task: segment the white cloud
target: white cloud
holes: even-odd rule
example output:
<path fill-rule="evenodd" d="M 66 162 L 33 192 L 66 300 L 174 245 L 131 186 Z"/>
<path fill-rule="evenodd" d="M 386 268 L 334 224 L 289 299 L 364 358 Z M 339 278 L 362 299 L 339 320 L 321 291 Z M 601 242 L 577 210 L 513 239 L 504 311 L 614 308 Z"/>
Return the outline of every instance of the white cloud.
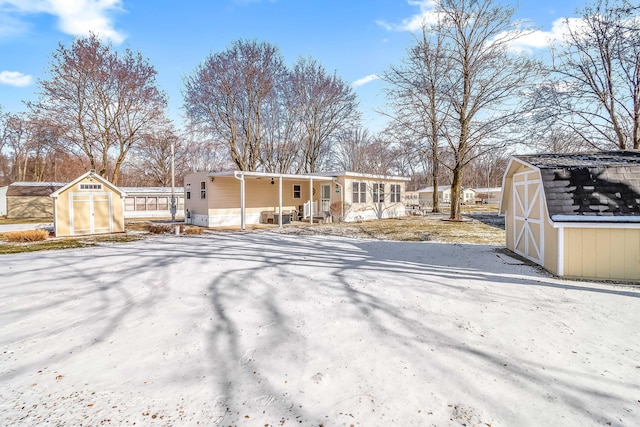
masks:
<path fill-rule="evenodd" d="M 374 81 L 380 79 L 380 76 L 379 76 L 375 74 L 371 74 L 367 76 L 357 80 L 352 83 L 352 87 L 357 87 L 362 86 L 372 81 Z"/>
<path fill-rule="evenodd" d="M 0 84 L 4 84 L 12 86 L 21 87 L 27 86 L 31 84 L 32 80 L 32 75 L 26 75 L 16 71 L 0 71 Z"/>
<path fill-rule="evenodd" d="M 581 18 L 560 18 L 553 22 L 552 25 L 551 30 L 548 31 L 536 30 L 518 39 L 511 43 L 511 49 L 520 52 L 530 52 L 533 50 L 547 48 L 551 43 L 558 42 L 562 42 L 567 34 L 569 29 L 570 28 L 576 30 L 585 25 L 584 22 Z"/>
<path fill-rule="evenodd" d="M 400 23 L 392 23 L 382 20 L 376 20 L 375 23 L 389 31 L 407 31 L 414 32 L 421 29 L 423 24 L 436 23 L 437 21 L 437 15 L 434 11 L 435 0 L 408 0 L 408 4 L 412 6 L 417 6 L 420 10 L 420 12 L 408 18 L 403 19 Z"/>
<path fill-rule="evenodd" d="M 114 28 L 111 16 L 113 12 L 122 11 L 122 0 L 0 0 L 0 22 L 4 21 L 15 20 L 16 16 L 41 13 L 49 14 L 57 17 L 59 29 L 64 33 L 83 36 L 93 32 L 103 38 L 111 40 L 115 43 L 121 43 L 125 38 L 124 34 Z"/>

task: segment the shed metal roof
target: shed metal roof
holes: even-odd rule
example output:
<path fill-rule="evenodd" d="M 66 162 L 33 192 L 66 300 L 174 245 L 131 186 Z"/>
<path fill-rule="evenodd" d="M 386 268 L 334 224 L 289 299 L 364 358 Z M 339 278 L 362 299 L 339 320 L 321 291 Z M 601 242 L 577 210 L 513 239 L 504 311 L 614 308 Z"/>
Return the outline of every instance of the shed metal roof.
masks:
<path fill-rule="evenodd" d="M 640 221 L 640 151 L 614 151 L 586 153 L 519 155 L 514 157 L 541 170 L 540 171 L 549 214 L 552 219 L 563 221 L 583 221 L 589 217 L 600 222 L 608 217 L 615 222 L 617 217 L 637 217 Z"/>
<path fill-rule="evenodd" d="M 7 192 L 7 196 L 48 196 L 65 185 L 64 183 L 52 182 L 14 182 L 8 186 Z"/>

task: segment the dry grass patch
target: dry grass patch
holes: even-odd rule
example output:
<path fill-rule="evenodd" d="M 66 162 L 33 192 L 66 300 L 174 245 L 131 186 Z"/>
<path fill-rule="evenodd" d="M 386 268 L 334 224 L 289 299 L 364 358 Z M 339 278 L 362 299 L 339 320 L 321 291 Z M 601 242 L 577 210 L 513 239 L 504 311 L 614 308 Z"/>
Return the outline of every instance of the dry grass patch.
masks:
<path fill-rule="evenodd" d="M 146 231 L 152 234 L 171 234 L 175 233 L 175 228 L 178 224 L 157 224 L 154 223 L 145 225 Z M 179 224 L 179 234 L 196 235 L 201 235 L 203 231 L 202 227 Z"/>
<path fill-rule="evenodd" d="M 149 233 L 154 234 L 162 234 L 169 233 L 173 232 L 174 228 L 174 226 L 173 225 L 165 224 L 155 224 L 151 223 L 153 224 L 148 224 L 146 228 Z"/>
<path fill-rule="evenodd" d="M 203 229 L 202 227 L 194 226 L 181 226 L 181 233 L 189 235 L 199 235 L 203 234 Z"/>
<path fill-rule="evenodd" d="M 31 242 L 26 244 L 22 243 L 0 243 L 0 254 L 10 254 L 28 252 L 33 252 L 47 250 L 55 250 L 77 248 L 96 246 L 103 244 L 125 243 L 143 239 L 144 237 L 139 235 L 121 234 L 115 234 L 111 235 L 87 236 L 72 238 L 49 239 L 45 241 L 37 242 Z"/>
<path fill-rule="evenodd" d="M 429 215 L 427 216 L 405 217 L 401 218 L 365 221 L 357 223 L 349 223 L 317 224 L 309 226 L 289 227 L 274 230 L 274 231 L 288 234 L 313 235 L 333 235 L 346 237 L 367 238 L 382 240 L 411 241 L 427 241 L 453 243 L 466 243 L 500 245 L 505 243 L 505 231 L 472 219 L 459 222 L 446 221 L 446 216 L 440 215 Z"/>
<path fill-rule="evenodd" d="M 21 243 L 42 241 L 46 240 L 49 235 L 48 231 L 41 229 L 36 229 L 32 230 L 26 230 L 10 232 L 5 233 L 2 235 L 3 239 L 9 242 L 16 242 Z"/>

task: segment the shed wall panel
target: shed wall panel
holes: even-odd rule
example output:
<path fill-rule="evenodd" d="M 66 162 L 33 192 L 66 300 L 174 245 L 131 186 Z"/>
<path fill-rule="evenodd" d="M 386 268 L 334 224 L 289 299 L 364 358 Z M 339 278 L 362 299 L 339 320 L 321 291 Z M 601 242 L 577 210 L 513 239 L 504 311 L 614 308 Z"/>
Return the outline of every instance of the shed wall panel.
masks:
<path fill-rule="evenodd" d="M 569 277 L 579 277 L 595 279 L 629 280 L 636 281 L 640 280 L 640 229 L 582 228 L 565 228 L 565 275 Z"/>
<path fill-rule="evenodd" d="M 53 217 L 53 199 L 48 196 L 7 196 L 7 218 L 47 218 L 49 219 Z"/>

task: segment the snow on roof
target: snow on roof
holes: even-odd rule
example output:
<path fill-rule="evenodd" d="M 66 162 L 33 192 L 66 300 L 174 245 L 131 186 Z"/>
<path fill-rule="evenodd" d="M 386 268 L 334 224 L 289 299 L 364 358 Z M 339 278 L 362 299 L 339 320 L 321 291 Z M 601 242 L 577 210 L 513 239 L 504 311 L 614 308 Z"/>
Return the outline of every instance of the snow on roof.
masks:
<path fill-rule="evenodd" d="M 474 189 L 475 191 L 480 193 L 491 192 L 501 192 L 503 188 L 499 187 L 491 187 L 489 188 L 476 188 Z"/>
<path fill-rule="evenodd" d="M 15 186 L 32 187 L 61 187 L 65 185 L 66 185 L 66 183 L 56 182 L 26 182 L 16 181 L 18 182 L 14 182 L 9 185 L 11 187 Z"/>
<path fill-rule="evenodd" d="M 129 195 L 134 194 L 170 194 L 172 190 L 171 187 L 119 187 L 123 190 Z M 184 188 L 182 187 L 175 187 L 175 193 L 184 193 Z"/>
<path fill-rule="evenodd" d="M 586 215 L 552 215 L 551 218 L 554 222 L 588 222 L 592 223 L 595 222 L 600 223 L 613 222 L 618 223 L 622 222 L 627 223 L 640 223 L 640 216 L 618 216 L 610 215 L 606 216 Z"/>

